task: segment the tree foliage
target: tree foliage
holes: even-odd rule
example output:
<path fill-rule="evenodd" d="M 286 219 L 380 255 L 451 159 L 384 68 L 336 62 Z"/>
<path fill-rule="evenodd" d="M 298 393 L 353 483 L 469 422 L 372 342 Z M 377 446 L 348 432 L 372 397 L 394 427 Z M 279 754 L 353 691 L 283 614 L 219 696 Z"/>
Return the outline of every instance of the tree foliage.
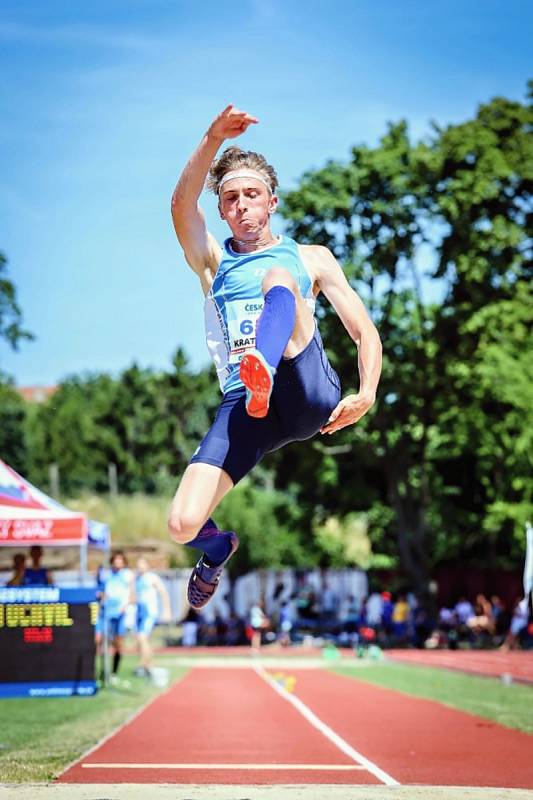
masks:
<path fill-rule="evenodd" d="M 526 417 L 518 411 L 532 406 L 526 366 L 527 284 L 531 269 L 531 191 L 533 183 L 533 145 L 530 134 L 533 117 L 531 106 L 498 98 L 480 108 L 475 118 L 461 125 L 436 128 L 428 142 L 410 143 L 406 122 L 391 125 L 377 147 L 354 146 L 349 163 L 330 162 L 322 169 L 305 174 L 298 188 L 285 195 L 283 209 L 291 233 L 298 241 L 328 245 L 342 263 L 351 283 L 365 299 L 379 327 L 384 344 L 384 371 L 376 409 L 362 424 L 343 433 L 334 443 L 346 443 L 346 452 L 318 445 L 317 475 L 335 473 L 337 514 L 372 507 L 385 513 L 369 534 L 385 545 L 384 528 L 390 532 L 389 548 L 398 554 L 412 581 L 423 593 L 434 561 L 458 557 L 516 557 L 519 526 L 531 509 L 530 452 Z M 322 328 L 330 356 L 347 388 L 355 384 L 355 353 L 339 344 L 344 333 L 331 309 L 322 308 Z M 298 468 L 291 454 L 280 456 L 279 477 L 284 480 Z M 300 482 L 302 500 L 311 505 L 313 488 Z M 322 499 L 322 481 L 318 480 L 318 496 Z"/>
<path fill-rule="evenodd" d="M 0 339 L 4 339 L 14 349 L 16 350 L 21 340 L 34 339 L 33 334 L 23 329 L 22 324 L 22 312 L 17 301 L 16 288 L 12 281 L 7 278 L 7 260 L 3 253 L 0 252 Z"/>

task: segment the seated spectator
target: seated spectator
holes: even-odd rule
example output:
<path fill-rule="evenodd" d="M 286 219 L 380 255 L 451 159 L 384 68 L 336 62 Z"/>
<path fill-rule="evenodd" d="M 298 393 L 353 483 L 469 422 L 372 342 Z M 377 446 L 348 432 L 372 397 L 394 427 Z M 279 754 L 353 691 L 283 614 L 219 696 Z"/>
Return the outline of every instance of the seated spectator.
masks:
<path fill-rule="evenodd" d="M 243 620 L 231 611 L 226 623 L 225 644 L 232 646 L 240 645 L 246 643 Z"/>
<path fill-rule="evenodd" d="M 494 620 L 492 614 L 492 608 L 487 598 L 482 594 L 477 594 L 473 615 L 470 616 L 466 623 L 468 627 L 475 636 L 479 637 L 485 635 L 492 636 L 495 632 Z"/>
<path fill-rule="evenodd" d="M 433 627 L 433 620 L 427 608 L 420 604 L 417 604 L 413 611 L 413 644 L 420 649 L 424 648 L 431 635 Z"/>
<path fill-rule="evenodd" d="M 454 609 L 457 616 L 458 621 L 459 625 L 467 625 L 468 621 L 474 614 L 474 609 L 471 603 L 463 596 L 461 596 L 456 604 Z"/>
<path fill-rule="evenodd" d="M 354 595 L 351 594 L 346 596 L 340 604 L 339 613 L 339 620 L 342 624 L 345 630 L 347 626 L 353 626 L 357 627 L 359 612 L 359 605 Z"/>
<path fill-rule="evenodd" d="M 439 611 L 438 619 L 438 623 L 439 629 L 446 633 L 447 633 L 458 624 L 458 617 L 456 613 L 453 609 L 446 607 L 441 607 Z"/>
<path fill-rule="evenodd" d="M 25 569 L 26 556 L 22 553 L 18 553 L 13 556 L 13 575 L 7 583 L 7 587 L 15 587 L 24 585 Z"/>
<path fill-rule="evenodd" d="M 322 622 L 326 624 L 336 619 L 338 606 L 338 597 L 327 580 L 324 580 L 321 596 L 321 608 L 320 613 Z"/>
<path fill-rule="evenodd" d="M 197 645 L 199 628 L 202 621 L 202 617 L 196 610 L 190 607 L 187 613 L 181 622 L 182 628 L 182 646 L 187 647 L 194 647 Z"/>
<path fill-rule="evenodd" d="M 43 553 L 42 547 L 38 545 L 33 545 L 30 550 L 31 567 L 26 567 L 24 575 L 24 586 L 34 586 L 53 585 L 53 578 L 47 569 L 41 566 L 41 561 Z"/>
<path fill-rule="evenodd" d="M 302 589 L 299 591 L 296 602 L 297 606 L 298 616 L 302 621 L 309 622 L 309 621 L 316 622 L 319 616 L 319 610 L 316 595 L 313 589 L 308 585 L 304 585 Z"/>

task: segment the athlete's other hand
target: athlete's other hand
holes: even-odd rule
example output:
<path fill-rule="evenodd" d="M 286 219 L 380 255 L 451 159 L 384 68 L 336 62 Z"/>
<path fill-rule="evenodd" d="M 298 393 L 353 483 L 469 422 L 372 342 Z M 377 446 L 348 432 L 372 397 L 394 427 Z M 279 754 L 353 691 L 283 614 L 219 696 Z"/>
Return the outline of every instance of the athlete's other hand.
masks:
<path fill-rule="evenodd" d="M 239 110 L 230 104 L 217 116 L 211 124 L 208 131 L 209 136 L 222 141 L 231 138 L 235 138 L 244 133 L 251 124 L 258 124 L 258 119 L 247 113 Z"/>
<path fill-rule="evenodd" d="M 340 401 L 336 408 L 332 412 L 327 422 L 321 429 L 322 434 L 326 433 L 331 434 L 343 428 L 356 423 L 365 415 L 375 402 L 375 397 L 372 395 L 360 392 L 361 393 L 348 395 Z"/>

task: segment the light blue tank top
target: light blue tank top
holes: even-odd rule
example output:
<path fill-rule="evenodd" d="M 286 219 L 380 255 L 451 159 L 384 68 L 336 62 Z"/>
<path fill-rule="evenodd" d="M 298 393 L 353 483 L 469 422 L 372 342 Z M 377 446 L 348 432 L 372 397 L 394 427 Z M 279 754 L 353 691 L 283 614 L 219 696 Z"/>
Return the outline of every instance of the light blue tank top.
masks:
<path fill-rule="evenodd" d="M 108 617 L 116 617 L 123 613 L 125 607 L 128 603 L 130 596 L 130 587 L 133 574 L 129 568 L 123 568 L 116 572 L 110 571 L 104 586 L 105 600 L 105 615 Z"/>
<path fill-rule="evenodd" d="M 145 572 L 136 576 L 136 581 L 135 585 L 137 605 L 146 609 L 147 613 L 151 616 L 158 617 L 158 593 L 153 580 L 153 573 Z"/>
<path fill-rule="evenodd" d="M 315 300 L 312 289 L 312 281 L 299 255 L 297 242 L 282 235 L 278 243 L 259 251 L 250 253 L 236 253 L 230 246 L 231 239 L 225 240 L 223 256 L 210 289 L 205 299 L 204 313 L 207 345 L 216 368 L 221 389 L 224 393 L 243 386 L 239 376 L 239 365 L 244 354 L 255 346 L 255 333 L 257 321 L 263 308 L 262 280 L 269 269 L 275 266 L 283 267 L 289 271 L 297 283 L 301 294 L 314 314 Z"/>

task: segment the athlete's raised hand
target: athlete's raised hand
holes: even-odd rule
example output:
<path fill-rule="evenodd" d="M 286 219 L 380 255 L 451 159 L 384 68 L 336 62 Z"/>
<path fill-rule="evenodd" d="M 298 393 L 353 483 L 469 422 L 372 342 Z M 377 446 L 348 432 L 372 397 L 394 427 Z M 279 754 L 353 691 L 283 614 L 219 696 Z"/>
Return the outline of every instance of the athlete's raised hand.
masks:
<path fill-rule="evenodd" d="M 327 422 L 321 429 L 322 434 L 326 433 L 331 434 L 343 428 L 356 423 L 364 416 L 374 403 L 375 398 L 364 393 L 348 395 L 342 399 L 337 406 L 332 412 Z"/>
<path fill-rule="evenodd" d="M 234 138 L 244 133 L 251 124 L 257 124 L 259 119 L 245 112 L 241 111 L 230 104 L 218 115 L 210 125 L 208 133 L 212 138 L 222 140 Z"/>

